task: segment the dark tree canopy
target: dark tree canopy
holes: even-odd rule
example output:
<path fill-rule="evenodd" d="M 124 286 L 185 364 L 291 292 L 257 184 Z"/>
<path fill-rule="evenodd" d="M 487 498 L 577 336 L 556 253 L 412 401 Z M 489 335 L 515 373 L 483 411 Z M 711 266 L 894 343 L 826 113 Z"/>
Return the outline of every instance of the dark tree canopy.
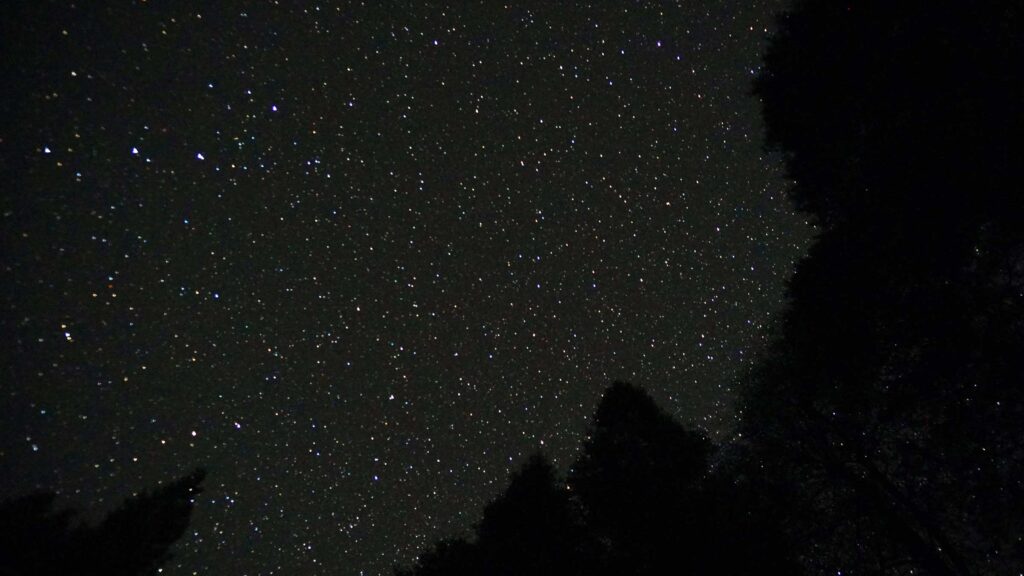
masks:
<path fill-rule="evenodd" d="M 580 575 L 592 574 L 597 557 L 598 545 L 585 528 L 577 505 L 551 465 L 541 454 L 534 454 L 512 480 L 504 495 L 487 506 L 477 530 L 479 547 L 489 561 L 488 574 L 526 574 L 543 572 Z"/>
<path fill-rule="evenodd" d="M 776 343 L 756 372 L 743 401 L 745 434 L 760 448 L 763 465 L 782 483 L 801 484 L 808 510 L 801 525 L 808 547 L 806 554 L 822 571 L 948 574 L 1019 573 L 1024 567 L 1024 489 L 1019 480 L 1024 470 L 1024 401 L 1021 386 L 1024 369 L 1024 206 L 1020 163 L 1010 153 L 1024 134 L 1024 48 L 1020 2 L 800 2 L 782 19 L 758 83 L 771 143 L 786 153 L 795 203 L 819 218 L 820 236 L 789 285 L 790 302 Z"/>
<path fill-rule="evenodd" d="M 642 388 L 619 382 L 608 388 L 598 407 L 580 458 L 569 473 L 569 482 L 584 507 L 590 527 L 609 547 L 603 569 L 606 574 L 661 574 L 674 572 L 704 574 L 736 575 L 753 573 L 797 575 L 795 562 L 768 505 L 760 501 L 767 493 L 758 494 L 753 484 L 735 477 L 737 470 L 724 464 L 716 470 L 711 465 L 717 449 L 703 433 L 683 427 L 664 412 Z"/>
<path fill-rule="evenodd" d="M 39 575 L 64 573 L 69 567 L 64 564 L 61 552 L 73 550 L 72 522 L 76 513 L 71 509 L 54 510 L 55 494 L 41 492 L 0 503 L 0 573 L 4 576 Z"/>
<path fill-rule="evenodd" d="M 816 215 L 826 228 L 849 219 L 881 216 L 884 211 L 904 219 L 920 213 L 963 220 L 972 225 L 1012 207 L 1020 215 L 1019 183 L 1022 168 L 1007 145 L 1018 141 L 1022 126 L 1020 103 L 1024 97 L 1020 66 L 1024 45 L 1020 31 L 1023 7 L 1016 1 L 887 2 L 879 0 L 852 2 L 801 0 L 779 20 L 779 30 L 766 53 L 764 70 L 755 86 L 762 101 L 769 142 L 786 153 L 796 205 Z"/>
<path fill-rule="evenodd" d="M 591 521 L 609 532 L 631 531 L 631 527 L 645 521 L 644 515 L 660 514 L 668 507 L 684 504 L 683 488 L 694 485 L 707 471 L 712 445 L 703 434 L 685 429 L 659 408 L 643 389 L 618 381 L 607 390 L 597 409 L 592 426 L 580 457 L 569 475 L 569 483 L 586 507 Z M 637 502 L 660 505 L 651 507 L 637 506 Z M 622 494 L 631 494 L 628 500 Z"/>
<path fill-rule="evenodd" d="M 397 573 L 410 576 L 515 574 L 636 575 L 684 573 L 729 576 L 754 573 L 792 576 L 800 573 L 770 507 L 749 481 L 736 481 L 729 472 L 711 473 L 710 460 L 715 448 L 703 434 L 686 429 L 661 410 L 642 388 L 616 382 L 603 396 L 581 456 L 569 474 L 569 490 L 558 480 L 555 470 L 539 455 L 533 456 L 514 477 L 505 493 L 486 507 L 473 542 L 446 539 L 421 555 L 412 570 Z"/>
<path fill-rule="evenodd" d="M 699 523 L 694 510 L 701 480 L 706 473 L 712 446 L 705 436 L 681 427 L 659 408 L 646 392 L 634 386 L 619 382 L 607 390 L 599 405 L 581 455 L 569 475 L 569 483 L 586 511 L 589 524 L 601 538 L 610 544 L 606 569 L 608 573 L 643 574 L 658 572 L 680 564 L 680 551 L 692 539 Z"/>
<path fill-rule="evenodd" d="M 444 575 L 497 575 L 544 574 L 589 575 L 594 573 L 600 554 L 599 544 L 584 526 L 579 508 L 549 462 L 540 454 L 534 454 L 512 478 L 506 492 L 485 507 L 483 517 L 476 530 L 476 540 L 471 543 L 461 540 L 443 540 L 432 549 L 423 553 L 409 572 L 398 569 L 397 573 L 421 576 Z"/>
<path fill-rule="evenodd" d="M 171 547 L 186 531 L 205 471 L 199 470 L 155 490 L 129 498 L 95 527 L 77 522 L 74 510 L 54 510 L 54 494 L 40 493 L 6 501 L 0 507 L 0 573 L 4 576 L 139 576 L 153 574 L 171 558 Z"/>

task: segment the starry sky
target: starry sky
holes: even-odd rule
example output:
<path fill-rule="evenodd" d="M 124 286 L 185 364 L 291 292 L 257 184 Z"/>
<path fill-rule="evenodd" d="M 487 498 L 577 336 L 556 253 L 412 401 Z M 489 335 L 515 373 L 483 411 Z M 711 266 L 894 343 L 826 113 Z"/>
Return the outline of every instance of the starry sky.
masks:
<path fill-rule="evenodd" d="M 0 484 L 3 497 L 51 488 L 67 503 L 110 507 L 126 495 L 204 466 L 211 470 L 191 527 L 164 574 L 381 575 L 439 537 L 464 534 L 526 456 L 541 448 L 564 469 L 571 463 L 601 391 L 616 378 L 643 385 L 677 418 L 724 438 L 732 425 L 731 391 L 765 342 L 792 266 L 807 245 L 811 230 L 788 204 L 779 160 L 763 153 L 758 103 L 748 94 L 766 36 L 783 0 L 648 2 L 467 2 L 455 7 L 423 2 L 56 2 L 10 2 L 0 18 L 0 146 L 3 369 L 0 385 Z"/>

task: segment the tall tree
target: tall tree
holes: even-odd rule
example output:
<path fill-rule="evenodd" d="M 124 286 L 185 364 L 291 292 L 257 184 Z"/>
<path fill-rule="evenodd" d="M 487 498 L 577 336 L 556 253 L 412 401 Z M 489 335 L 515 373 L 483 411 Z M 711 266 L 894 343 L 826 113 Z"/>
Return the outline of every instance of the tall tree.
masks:
<path fill-rule="evenodd" d="M 706 474 L 713 446 L 703 434 L 686 430 L 660 409 L 646 392 L 630 384 L 617 382 L 606 391 L 598 407 L 580 457 L 570 472 L 568 482 L 586 509 L 588 522 L 599 535 L 610 543 L 609 573 L 646 574 L 677 566 L 681 554 L 680 543 L 689 542 L 697 529 L 693 509 L 700 479 Z"/>
<path fill-rule="evenodd" d="M 580 457 L 569 474 L 569 484 L 583 505 L 590 528 L 609 545 L 604 574 L 638 574 L 689 573 L 726 576 L 752 573 L 797 575 L 790 546 L 776 524 L 765 492 L 739 473 L 741 469 L 722 459 L 712 468 L 716 449 L 703 433 L 685 428 L 665 413 L 643 389 L 620 381 L 609 388 L 600 402 Z"/>
<path fill-rule="evenodd" d="M 781 482 L 800 482 L 807 504 L 825 521 L 807 528 L 808 554 L 822 569 L 896 574 L 911 570 L 933 574 L 1019 573 L 1024 567 L 1024 488 L 1018 480 L 1024 472 L 1024 281 L 1024 201 L 1020 165 L 1009 152 L 1024 133 L 1024 41 L 1020 32 L 1024 10 L 1019 2 L 835 2 L 804 0 L 782 18 L 758 83 L 770 142 L 785 154 L 795 203 L 816 218 L 821 234 L 789 285 L 790 304 L 778 340 L 755 375 L 743 401 L 746 434 L 760 450 L 762 463 Z"/>

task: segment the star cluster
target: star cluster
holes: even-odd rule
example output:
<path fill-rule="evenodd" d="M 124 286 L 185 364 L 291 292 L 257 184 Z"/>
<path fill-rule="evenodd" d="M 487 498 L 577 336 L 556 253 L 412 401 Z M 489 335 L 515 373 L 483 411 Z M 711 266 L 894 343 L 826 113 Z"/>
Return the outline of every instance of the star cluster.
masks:
<path fill-rule="evenodd" d="M 118 3 L 17 2 L 2 23 L 5 85 L 0 93 L 0 169 L 5 189 L 2 202 L 4 374 L 0 459 L 5 496 L 49 486 L 73 503 L 109 502 L 203 464 L 211 472 L 189 533 L 165 574 L 384 574 L 438 537 L 464 533 L 526 455 L 539 448 L 567 467 L 602 389 L 616 378 L 643 384 L 680 419 L 722 436 L 731 428 L 730 391 L 763 344 L 793 263 L 806 245 L 809 230 L 787 205 L 778 161 L 763 154 L 757 104 L 748 91 L 777 2 L 479 2 L 447 7 L 431 3 L 145 2 Z"/>

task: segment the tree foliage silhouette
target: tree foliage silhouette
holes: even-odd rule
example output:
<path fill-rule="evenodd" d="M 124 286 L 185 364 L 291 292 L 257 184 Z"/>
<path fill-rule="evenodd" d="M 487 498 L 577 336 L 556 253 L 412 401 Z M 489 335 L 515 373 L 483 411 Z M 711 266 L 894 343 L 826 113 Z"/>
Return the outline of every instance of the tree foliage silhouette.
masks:
<path fill-rule="evenodd" d="M 0 573 L 4 576 L 54 575 L 77 576 L 137 576 L 153 574 L 171 558 L 170 548 L 184 533 L 188 525 L 195 498 L 201 491 L 200 485 L 205 476 L 205 471 L 198 470 L 157 490 L 130 497 L 95 527 L 76 522 L 76 512 L 70 509 L 54 510 L 54 494 L 39 493 L 4 502 L 0 507 Z"/>
<path fill-rule="evenodd" d="M 578 507 L 548 461 L 541 454 L 534 454 L 513 477 L 504 494 L 487 505 L 476 531 L 476 540 L 471 543 L 461 540 L 444 540 L 420 556 L 412 569 L 407 571 L 398 570 L 396 574 L 421 576 L 446 575 L 499 575 L 544 574 L 589 575 L 594 573 L 599 547 L 584 525 Z"/>
<path fill-rule="evenodd" d="M 844 3 L 802 1 L 782 19 L 755 90 L 762 97 L 769 141 L 785 154 L 795 203 L 817 218 L 821 234 L 789 284 L 790 303 L 777 342 L 757 371 L 743 399 L 744 430 L 777 483 L 800 484 L 808 510 L 799 523 L 808 544 L 805 557 L 821 571 L 948 574 L 1019 573 L 1024 567 L 1024 486 L 1018 481 L 1024 471 L 1024 399 L 1020 383 L 1024 374 L 1024 211 L 1021 192 L 1021 166 L 1009 152 L 1024 133 L 1024 52 L 1022 7 L 1018 2 Z"/>
<path fill-rule="evenodd" d="M 677 572 L 728 576 L 754 573 L 794 575 L 800 573 L 770 510 L 752 483 L 734 478 L 731 471 L 713 472 L 709 463 L 716 449 L 703 434 L 684 428 L 663 412 L 641 388 L 618 382 L 605 392 L 581 455 L 569 474 L 569 490 L 560 484 L 552 467 L 537 454 L 513 478 L 507 492 L 486 507 L 474 542 L 446 539 L 420 556 L 412 570 L 397 572 L 408 576 L 510 574 L 647 575 Z"/>
<path fill-rule="evenodd" d="M 73 510 L 54 510 L 55 495 L 51 493 L 35 493 L 20 498 L 4 501 L 0 506 L 0 576 L 42 575 L 72 573 L 68 570 L 72 567 L 67 563 L 67 555 L 73 548 L 72 521 L 75 515 Z"/>
<path fill-rule="evenodd" d="M 547 572 L 559 574 L 591 574 L 598 547 L 583 524 L 580 512 L 565 486 L 558 481 L 556 472 L 542 455 L 536 453 L 513 478 L 505 494 L 487 506 L 477 530 L 479 547 L 489 562 L 487 574 L 533 574 Z"/>
<path fill-rule="evenodd" d="M 793 185 L 791 193 L 798 207 L 815 215 L 826 229 L 855 218 L 877 218 L 888 212 L 906 218 L 918 213 L 930 220 L 945 212 L 968 224 L 962 228 L 967 233 L 979 218 L 987 219 L 1008 207 L 1020 208 L 1016 185 L 1022 168 L 1006 145 L 1017 140 L 1022 125 L 1019 104 L 1024 93 L 1019 66 L 1022 52 L 1020 3 L 1009 0 L 997 0 L 980 4 L 965 0 L 941 2 L 830 2 L 822 0 L 801 0 L 779 20 L 779 28 L 765 56 L 763 71 L 754 85 L 761 98 L 769 142 L 785 153 Z"/>
<path fill-rule="evenodd" d="M 755 484 L 737 476 L 738 470 L 721 459 L 714 468 L 711 463 L 718 450 L 703 433 L 685 428 L 660 409 L 643 389 L 618 381 L 607 390 L 598 407 L 582 454 L 570 473 L 568 481 L 584 507 L 590 527 L 609 547 L 603 571 L 608 574 L 660 574 L 674 572 L 716 575 L 765 574 L 797 574 L 797 568 L 787 543 Z"/>
<path fill-rule="evenodd" d="M 680 551 L 700 530 L 694 513 L 701 480 L 706 473 L 712 449 L 710 441 L 701 434 L 684 429 L 663 412 L 642 389 L 618 381 L 607 391 L 597 409 L 589 435 L 578 462 L 574 465 L 568 480 L 587 512 L 588 522 L 601 538 L 610 543 L 608 565 L 611 572 L 645 574 L 677 566 Z"/>

